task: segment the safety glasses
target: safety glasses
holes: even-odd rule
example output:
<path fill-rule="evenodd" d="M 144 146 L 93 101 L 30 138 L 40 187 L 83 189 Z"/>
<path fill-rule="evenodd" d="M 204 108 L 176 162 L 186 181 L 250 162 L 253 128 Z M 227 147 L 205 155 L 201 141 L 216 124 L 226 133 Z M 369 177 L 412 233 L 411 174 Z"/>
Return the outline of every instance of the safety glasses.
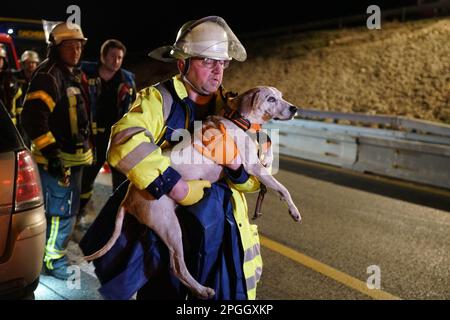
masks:
<path fill-rule="evenodd" d="M 229 65 L 230 61 L 228 60 L 217 60 L 209 58 L 194 58 L 192 59 L 199 60 L 200 60 L 203 66 L 209 69 L 213 69 L 216 68 L 217 65 L 219 65 L 223 68 L 221 69 L 226 69 Z"/>

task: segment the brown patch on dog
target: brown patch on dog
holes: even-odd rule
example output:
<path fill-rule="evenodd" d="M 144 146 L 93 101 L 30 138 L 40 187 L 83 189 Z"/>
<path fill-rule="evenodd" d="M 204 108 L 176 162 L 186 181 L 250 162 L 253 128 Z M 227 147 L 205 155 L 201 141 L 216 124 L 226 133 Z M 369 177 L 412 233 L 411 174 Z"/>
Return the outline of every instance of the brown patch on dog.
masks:
<path fill-rule="evenodd" d="M 263 121 L 267 122 L 268 121 L 272 119 L 272 116 L 268 113 L 266 111 L 262 117 Z"/>

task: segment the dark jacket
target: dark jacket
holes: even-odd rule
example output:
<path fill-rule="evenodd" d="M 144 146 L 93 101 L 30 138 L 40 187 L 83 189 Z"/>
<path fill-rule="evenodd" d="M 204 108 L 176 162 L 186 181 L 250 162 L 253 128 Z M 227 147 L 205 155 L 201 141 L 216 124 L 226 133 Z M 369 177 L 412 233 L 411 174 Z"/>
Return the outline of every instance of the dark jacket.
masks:
<path fill-rule="evenodd" d="M 20 89 L 19 83 L 15 72 L 10 69 L 0 70 L 0 99 L 3 103 L 8 111 L 14 123 L 16 124 L 17 113 L 18 113 L 17 109 L 20 105 L 18 101 L 20 97 L 23 93 Z"/>
<path fill-rule="evenodd" d="M 99 75 L 99 63 L 83 61 L 81 64 L 81 68 L 88 78 L 90 103 L 93 118 L 92 125 L 92 131 L 95 135 L 99 131 L 110 131 L 110 127 L 126 113 L 129 109 L 136 96 L 136 91 L 135 78 L 134 74 L 124 69 L 119 70 L 110 81 L 114 82 L 115 96 L 110 98 L 114 105 L 108 106 L 99 106 L 99 99 L 103 92 L 102 81 Z M 115 116 L 111 118 L 108 114 L 112 114 Z M 105 121 L 102 119 L 109 119 Z"/>
<path fill-rule="evenodd" d="M 49 157 L 60 157 L 66 166 L 87 165 L 92 163 L 92 152 L 90 144 L 90 112 L 88 104 L 87 87 L 87 79 L 81 70 L 75 67 L 72 73 L 65 67 L 63 63 L 52 59 L 47 59 L 38 67 L 29 85 L 22 114 L 22 124 L 32 142 L 31 149 L 38 163 L 46 164 Z"/>

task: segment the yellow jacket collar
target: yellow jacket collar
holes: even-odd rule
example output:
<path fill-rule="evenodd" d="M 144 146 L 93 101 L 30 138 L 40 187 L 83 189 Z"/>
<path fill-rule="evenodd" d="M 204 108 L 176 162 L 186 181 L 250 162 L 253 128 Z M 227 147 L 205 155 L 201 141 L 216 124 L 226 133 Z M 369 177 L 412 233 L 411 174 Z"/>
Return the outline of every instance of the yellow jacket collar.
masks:
<path fill-rule="evenodd" d="M 188 94 L 185 86 L 181 78 L 181 75 L 177 74 L 179 75 L 176 75 L 172 78 L 176 94 L 177 94 L 180 99 L 184 99 L 184 98 L 188 97 Z"/>

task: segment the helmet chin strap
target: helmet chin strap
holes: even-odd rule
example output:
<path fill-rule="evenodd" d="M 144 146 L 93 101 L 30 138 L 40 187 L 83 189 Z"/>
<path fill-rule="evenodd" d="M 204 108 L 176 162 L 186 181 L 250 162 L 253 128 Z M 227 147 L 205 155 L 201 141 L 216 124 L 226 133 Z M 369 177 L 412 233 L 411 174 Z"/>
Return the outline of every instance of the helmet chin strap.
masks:
<path fill-rule="evenodd" d="M 194 85 L 191 81 L 190 82 L 184 74 L 182 77 L 182 79 L 190 85 L 194 90 L 195 91 L 200 95 L 204 96 L 208 96 L 212 94 L 213 93 L 208 92 L 205 90 L 199 87 Z"/>
<path fill-rule="evenodd" d="M 192 87 L 199 95 L 203 96 L 207 96 L 211 95 L 211 93 L 195 85 L 189 80 L 187 78 L 187 76 L 186 76 L 190 68 L 190 58 L 186 58 L 188 59 L 185 59 L 185 65 L 184 69 L 182 73 L 182 79 Z"/>

